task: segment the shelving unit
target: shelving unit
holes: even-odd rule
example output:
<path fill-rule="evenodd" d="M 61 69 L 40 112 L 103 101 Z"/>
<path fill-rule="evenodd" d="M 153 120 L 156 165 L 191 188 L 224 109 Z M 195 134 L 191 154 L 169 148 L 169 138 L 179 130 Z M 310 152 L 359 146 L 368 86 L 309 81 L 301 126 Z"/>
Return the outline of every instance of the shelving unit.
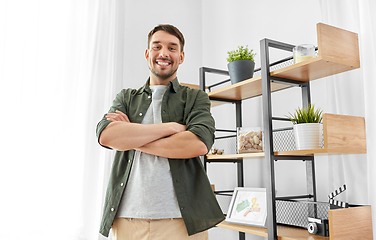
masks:
<path fill-rule="evenodd" d="M 353 239 L 373 240 L 372 225 L 372 215 L 370 206 L 362 206 L 364 207 L 347 208 L 345 209 L 329 210 L 330 231 L 331 235 L 330 240 L 335 239 L 348 239 L 348 237 L 357 236 Z M 280 225 L 277 224 L 278 240 L 328 240 L 330 238 L 322 236 L 309 234 L 306 229 L 299 228 Z M 254 227 L 228 223 L 224 221 L 217 226 L 219 227 L 251 234 L 263 237 L 268 237 L 268 230 L 265 228 Z M 348 222 L 349 219 L 352 219 L 351 223 Z"/>
<path fill-rule="evenodd" d="M 265 172 L 268 176 L 267 191 L 267 228 L 261 228 L 245 226 L 223 222 L 217 226 L 266 237 L 270 240 L 279 239 L 329 239 L 324 237 L 309 234 L 307 230 L 277 225 L 276 220 L 274 165 L 274 160 L 306 160 L 306 166 L 308 195 L 301 196 L 316 201 L 316 194 L 314 156 L 318 154 L 333 154 L 366 153 L 365 123 L 364 118 L 332 114 L 324 114 L 323 121 L 324 148 L 307 150 L 281 151 L 275 152 L 273 146 L 273 130 L 272 121 L 287 120 L 271 116 L 271 93 L 277 91 L 297 86 L 302 89 L 303 108 L 310 103 L 310 81 L 359 68 L 360 66 L 357 34 L 327 25 L 318 22 L 317 26 L 318 48 L 318 56 L 309 60 L 270 72 L 269 53 L 269 48 L 275 48 L 292 52 L 294 45 L 283 43 L 268 39 L 261 40 L 261 75 L 214 91 L 209 91 L 208 95 L 212 102 L 212 107 L 228 102 L 236 104 L 236 127 L 242 127 L 241 114 L 241 101 L 262 95 L 264 132 L 264 153 L 254 153 L 223 155 L 208 155 L 204 157 L 204 164 L 211 162 L 238 162 L 238 186 L 244 186 L 243 177 L 243 159 L 263 157 L 266 162 Z M 206 90 L 205 74 L 210 73 L 224 75 L 228 75 L 227 71 L 209 68 L 200 68 L 200 89 Z M 239 239 L 245 239 L 242 233 Z"/>

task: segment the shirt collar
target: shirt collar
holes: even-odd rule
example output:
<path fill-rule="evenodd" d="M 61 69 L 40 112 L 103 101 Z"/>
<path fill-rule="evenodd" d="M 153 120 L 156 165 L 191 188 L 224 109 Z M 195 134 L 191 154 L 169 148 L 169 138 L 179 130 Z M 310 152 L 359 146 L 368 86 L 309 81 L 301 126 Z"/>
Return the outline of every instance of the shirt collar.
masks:
<path fill-rule="evenodd" d="M 175 92 L 176 93 L 180 87 L 180 85 L 178 81 L 177 76 L 174 80 L 169 82 L 169 89 Z M 144 86 L 140 88 L 140 92 L 142 93 L 143 92 L 151 93 L 151 90 L 149 86 L 150 86 L 150 76 L 147 81 L 144 85 Z"/>
<path fill-rule="evenodd" d="M 175 93 L 179 90 L 180 86 L 179 82 L 177 78 L 177 76 L 174 80 L 169 82 L 170 89 L 174 91 Z"/>

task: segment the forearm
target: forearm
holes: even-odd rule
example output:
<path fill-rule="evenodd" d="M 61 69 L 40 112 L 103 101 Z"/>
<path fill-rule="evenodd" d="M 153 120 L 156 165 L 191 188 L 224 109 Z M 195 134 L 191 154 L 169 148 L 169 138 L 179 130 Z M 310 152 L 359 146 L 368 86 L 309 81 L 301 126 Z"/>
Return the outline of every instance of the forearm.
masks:
<path fill-rule="evenodd" d="M 168 123 L 154 124 L 142 124 L 125 122 L 121 121 L 117 121 L 109 124 L 102 132 L 100 136 L 99 141 L 102 145 L 121 151 L 125 151 L 130 149 L 134 149 L 161 138 L 175 134 L 184 130 L 181 125 L 173 122 Z"/>
<path fill-rule="evenodd" d="M 183 132 L 177 133 L 168 137 L 156 140 L 136 149 L 146 153 L 168 158 L 180 158 L 185 159 L 205 155 L 208 151 L 206 146 L 196 135 L 189 131 L 185 131 Z"/>

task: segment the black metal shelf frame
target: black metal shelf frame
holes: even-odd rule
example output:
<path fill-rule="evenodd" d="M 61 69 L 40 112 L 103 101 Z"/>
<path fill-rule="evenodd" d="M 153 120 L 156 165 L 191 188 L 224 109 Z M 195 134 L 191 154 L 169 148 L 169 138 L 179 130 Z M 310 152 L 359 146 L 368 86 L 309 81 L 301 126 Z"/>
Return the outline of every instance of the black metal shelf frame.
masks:
<path fill-rule="evenodd" d="M 270 75 L 269 48 L 273 48 L 293 52 L 294 45 L 284 43 L 268 39 L 264 39 L 260 41 L 261 59 L 262 98 L 263 109 L 264 139 L 264 147 L 266 166 L 266 171 L 268 176 L 267 181 L 267 216 L 268 240 L 272 240 L 277 239 L 276 205 L 275 186 L 275 175 L 274 164 L 275 160 L 291 160 L 299 158 L 306 161 L 306 171 L 308 196 L 312 196 L 314 202 L 316 199 L 316 185 L 315 176 L 314 157 L 312 156 L 303 157 L 289 156 L 275 156 L 273 148 L 273 128 L 272 120 L 281 120 L 279 119 L 273 118 L 272 114 L 271 89 L 271 82 L 276 81 L 301 87 L 303 108 L 304 107 L 311 103 L 310 88 L 310 83 L 281 78 L 273 77 Z"/>
<path fill-rule="evenodd" d="M 292 59 L 292 57 L 287 58 L 271 63 L 269 61 L 269 47 L 292 52 L 294 45 L 284 43 L 268 39 L 264 39 L 260 41 L 261 59 L 261 68 L 254 71 L 261 71 L 262 91 L 264 145 L 267 179 L 267 221 L 266 226 L 268 230 L 268 240 L 273 240 L 277 239 L 276 204 L 276 200 L 285 200 L 309 198 L 316 202 L 316 188 L 315 169 L 314 156 L 282 156 L 274 155 L 273 146 L 273 131 L 279 131 L 282 129 L 273 130 L 273 121 L 285 121 L 290 119 L 272 116 L 271 87 L 271 82 L 276 82 L 286 84 L 292 87 L 300 87 L 302 95 L 302 103 L 304 108 L 311 102 L 310 89 L 310 83 L 270 76 L 270 67 Z M 296 160 L 305 161 L 306 165 L 307 190 L 308 194 L 296 196 L 275 197 L 275 177 L 274 162 L 280 160 Z M 228 71 L 205 67 L 200 67 L 200 89 L 205 90 L 220 85 L 230 81 L 229 79 L 206 87 L 205 73 L 209 73 L 229 76 Z M 207 168 L 207 163 L 214 162 L 230 162 L 237 163 L 237 175 L 239 187 L 244 187 L 244 172 L 242 159 L 223 159 L 219 160 L 209 159 L 204 155 L 204 161 L 205 171 Z M 215 98 L 211 97 L 212 100 L 227 102 L 235 104 L 236 112 L 236 127 L 242 127 L 242 111 L 241 106 L 242 100 L 235 100 Z M 239 239 L 244 240 L 246 234 L 239 232 Z M 223 131 L 234 132 L 234 130 L 216 130 Z M 227 191 L 215 191 L 220 194 Z"/>

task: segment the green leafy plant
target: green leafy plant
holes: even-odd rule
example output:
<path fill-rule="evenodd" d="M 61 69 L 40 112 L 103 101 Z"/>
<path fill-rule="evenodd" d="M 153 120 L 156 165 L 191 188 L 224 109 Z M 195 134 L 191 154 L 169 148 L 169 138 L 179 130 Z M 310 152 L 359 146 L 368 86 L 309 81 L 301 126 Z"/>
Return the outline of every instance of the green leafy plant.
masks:
<path fill-rule="evenodd" d="M 322 121 L 322 115 L 323 111 L 319 109 L 314 110 L 314 105 L 309 104 L 307 107 L 308 108 L 299 108 L 296 110 L 294 114 L 289 113 L 289 116 L 285 116 L 287 117 L 294 123 L 292 124 L 309 123 L 321 123 Z"/>
<path fill-rule="evenodd" d="M 234 61 L 241 60 L 250 60 L 254 62 L 254 57 L 256 54 L 257 53 L 253 53 L 253 49 L 249 50 L 247 45 L 246 47 L 240 46 L 239 45 L 237 50 L 230 51 L 226 52 L 228 53 L 228 57 L 227 60 L 229 63 Z"/>

